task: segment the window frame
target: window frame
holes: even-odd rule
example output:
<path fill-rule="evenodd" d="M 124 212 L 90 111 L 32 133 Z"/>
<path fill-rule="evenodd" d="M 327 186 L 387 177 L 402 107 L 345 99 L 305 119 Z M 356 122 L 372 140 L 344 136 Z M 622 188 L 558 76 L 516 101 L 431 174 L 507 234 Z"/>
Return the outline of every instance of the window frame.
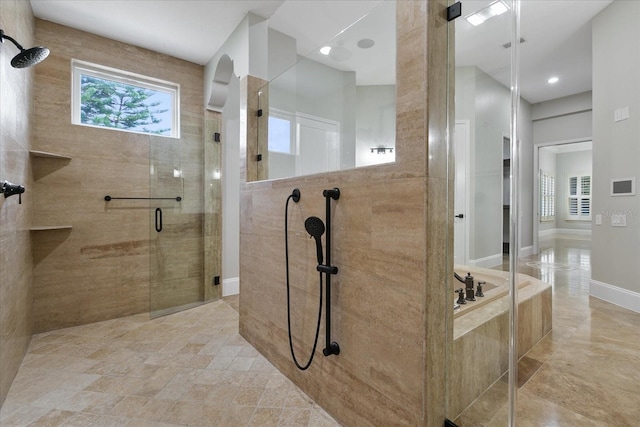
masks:
<path fill-rule="evenodd" d="M 540 189 L 539 193 L 540 195 L 540 222 L 548 222 L 555 221 L 556 217 L 556 201 L 555 180 L 555 176 L 545 171 L 540 170 L 540 183 L 539 181 Z"/>
<path fill-rule="evenodd" d="M 289 152 L 273 150 L 268 147 L 267 146 L 268 152 L 294 156 L 297 155 L 296 150 L 296 115 L 286 111 L 274 108 L 270 108 L 269 113 L 267 118 L 268 122 L 271 117 L 277 119 L 287 121 L 289 122 Z"/>
<path fill-rule="evenodd" d="M 72 59 L 71 64 L 72 91 L 71 108 L 71 123 L 75 125 L 118 131 L 176 139 L 180 139 L 180 84 L 150 77 L 105 66 L 75 59 Z M 170 135 L 157 134 L 148 132 L 82 123 L 81 118 L 81 81 L 82 75 L 88 76 L 165 93 L 171 95 L 172 100 L 171 104 L 172 110 L 171 131 Z"/>
<path fill-rule="evenodd" d="M 568 175 L 567 182 L 567 212 L 566 219 L 574 221 L 592 221 L 592 191 L 593 186 L 592 175 L 589 173 L 573 173 Z M 583 187 L 582 183 L 584 178 L 588 178 L 589 182 L 588 187 L 588 194 L 583 194 Z M 576 200 L 577 214 L 573 215 L 571 213 L 571 206 L 572 200 Z M 575 178 L 576 180 L 576 194 L 571 194 L 571 180 Z M 583 201 L 588 201 L 588 215 L 583 215 Z"/>

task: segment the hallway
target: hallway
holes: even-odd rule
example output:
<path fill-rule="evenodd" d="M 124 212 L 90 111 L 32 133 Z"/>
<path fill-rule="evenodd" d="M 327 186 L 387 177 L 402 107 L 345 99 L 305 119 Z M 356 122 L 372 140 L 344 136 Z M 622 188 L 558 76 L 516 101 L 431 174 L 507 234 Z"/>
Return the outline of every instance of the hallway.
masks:
<path fill-rule="evenodd" d="M 281 374 L 238 334 L 237 297 L 149 321 L 146 314 L 35 335 L 0 415 L 1 426 L 164 426 L 187 425 L 215 426 L 334 426 L 338 424 Z M 519 270 L 553 284 L 553 330 L 521 360 L 518 400 L 518 426 L 635 426 L 640 418 L 638 399 L 640 388 L 640 315 L 588 296 L 590 272 L 590 241 L 573 237 L 542 240 L 540 254 L 523 259 Z M 460 426 L 505 426 L 507 420 L 506 381 L 499 381 L 456 420 Z"/>

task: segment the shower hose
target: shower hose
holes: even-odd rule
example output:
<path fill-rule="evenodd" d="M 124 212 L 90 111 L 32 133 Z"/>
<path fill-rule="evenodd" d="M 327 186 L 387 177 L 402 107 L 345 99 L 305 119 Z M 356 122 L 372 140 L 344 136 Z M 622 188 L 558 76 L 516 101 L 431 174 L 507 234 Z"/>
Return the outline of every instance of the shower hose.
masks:
<path fill-rule="evenodd" d="M 291 330 L 290 290 L 289 267 L 288 231 L 288 204 L 293 195 L 289 195 L 286 201 L 285 208 L 285 252 L 286 274 L 287 304 L 287 319 L 289 344 L 292 358 L 297 368 L 301 370 L 305 370 L 309 368 L 313 360 L 317 345 L 319 336 L 319 332 L 321 321 L 323 292 L 322 289 L 322 273 L 319 273 L 319 304 L 318 317 L 313 347 L 308 361 L 303 365 L 299 363 L 296 357 L 293 345 Z"/>

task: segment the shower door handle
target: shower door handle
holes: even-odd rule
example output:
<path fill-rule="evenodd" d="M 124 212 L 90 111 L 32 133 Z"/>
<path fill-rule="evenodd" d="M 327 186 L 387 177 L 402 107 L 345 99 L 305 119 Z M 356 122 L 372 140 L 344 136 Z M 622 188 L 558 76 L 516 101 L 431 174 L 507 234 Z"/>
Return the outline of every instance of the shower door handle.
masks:
<path fill-rule="evenodd" d="M 156 232 L 161 232 L 162 230 L 162 211 L 160 208 L 156 208 L 155 213 L 155 228 Z"/>
<path fill-rule="evenodd" d="M 464 218 L 464 214 L 459 214 L 454 216 L 457 218 L 463 219 Z"/>

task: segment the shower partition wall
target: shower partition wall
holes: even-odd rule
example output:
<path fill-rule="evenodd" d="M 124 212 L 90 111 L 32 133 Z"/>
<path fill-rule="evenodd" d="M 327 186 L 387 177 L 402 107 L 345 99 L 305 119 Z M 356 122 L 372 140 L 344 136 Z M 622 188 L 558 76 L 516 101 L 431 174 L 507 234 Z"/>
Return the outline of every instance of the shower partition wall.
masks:
<path fill-rule="evenodd" d="M 184 134 L 189 127 L 183 127 L 182 140 L 160 137 L 151 137 L 150 152 L 150 314 L 155 317 L 186 309 L 220 297 L 221 258 L 220 191 L 221 164 L 220 159 L 220 115 L 207 112 L 205 118 L 205 134 L 195 127 L 192 134 Z"/>

